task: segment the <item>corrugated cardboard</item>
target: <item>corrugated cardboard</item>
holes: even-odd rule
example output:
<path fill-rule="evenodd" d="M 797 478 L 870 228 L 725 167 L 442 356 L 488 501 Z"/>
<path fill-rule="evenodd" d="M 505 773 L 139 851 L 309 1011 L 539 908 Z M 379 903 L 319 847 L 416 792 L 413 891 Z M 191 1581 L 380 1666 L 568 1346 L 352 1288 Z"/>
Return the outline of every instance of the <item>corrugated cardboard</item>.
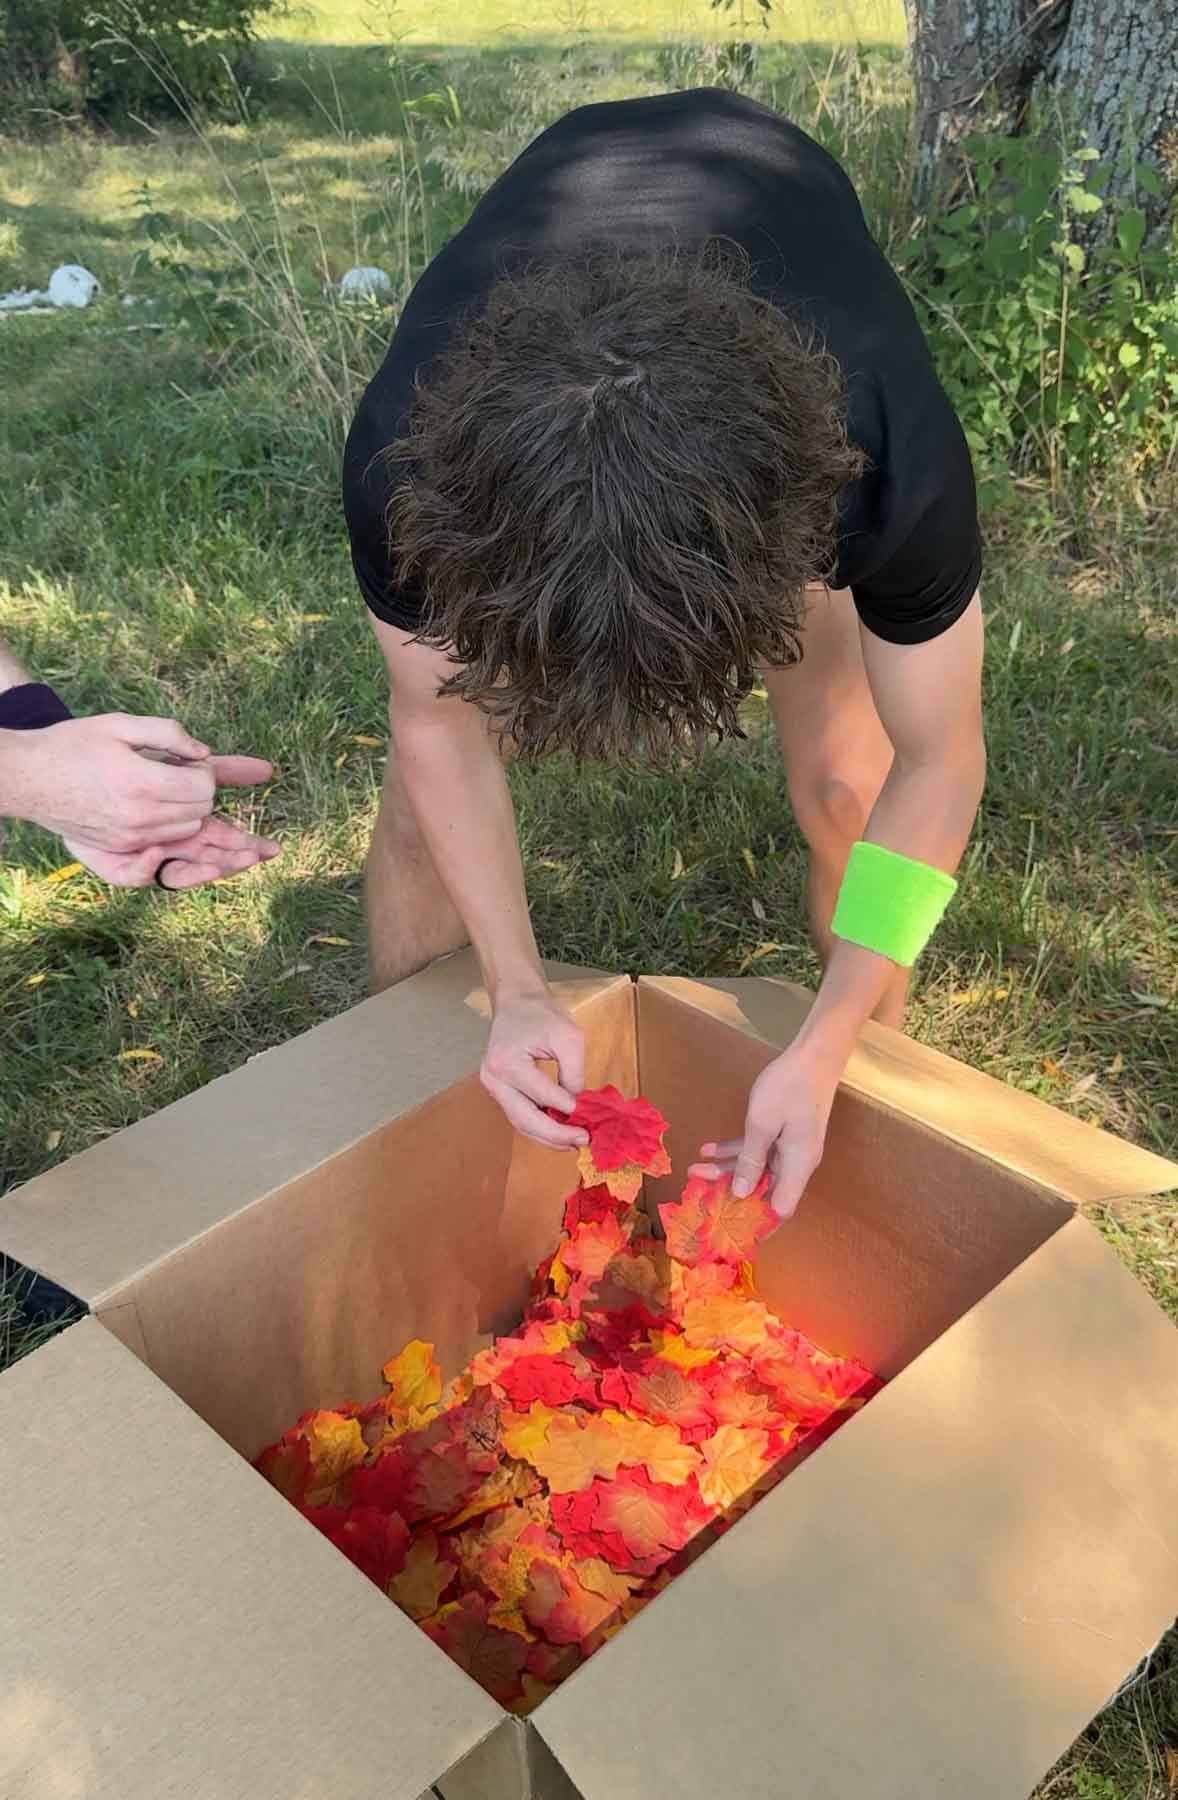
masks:
<path fill-rule="evenodd" d="M 98 1316 L 0 1379 L 0 1410 L 31 1421 L 29 1467 L 16 1487 L 17 1673 L 0 1690 L 23 1760 L 14 1793 L 57 1800 L 55 1768 L 38 1749 L 61 1695 L 84 1689 L 77 1745 L 61 1723 L 48 1732 L 71 1790 L 101 1800 L 249 1794 L 439 1796 L 444 1800 L 780 1800 L 1021 1799 L 1178 1611 L 1178 1336 L 1075 1211 L 1076 1203 L 1175 1186 L 1178 1169 L 888 1032 L 869 1026 L 835 1104 L 826 1156 L 796 1220 L 770 1240 L 757 1270 L 765 1298 L 830 1348 L 857 1353 L 891 1377 L 888 1387 L 523 1724 L 504 1716 L 185 1408 L 248 1456 L 305 1408 L 372 1393 L 381 1361 L 413 1334 L 436 1340 L 450 1368 L 519 1315 L 530 1267 L 552 1246 L 570 1162 L 513 1140 L 476 1081 L 485 1009 L 471 962 L 460 957 L 253 1064 L 0 1202 L 0 1247 L 83 1296 Z M 809 996 L 785 983 L 642 981 L 566 975 L 565 998 L 589 1034 L 589 1080 L 646 1092 L 668 1114 L 677 1171 L 705 1138 L 737 1133 L 750 1081 L 800 1024 Z M 146 1645 L 136 1677 L 171 1755 L 162 1785 L 116 1695 L 119 1729 L 103 1732 L 112 1694 L 100 1648 L 105 1619 L 124 1643 Z M 251 1722 L 261 1682 L 282 1720 L 313 1701 L 332 1725 L 317 1747 Z M 69 1392 L 87 1420 L 58 1471 L 51 1422 Z M 354 1757 L 331 1787 L 326 1743 L 342 1718 Z M 60 1624 L 78 1587 L 94 1587 L 72 1638 Z M 279 1651 L 297 1624 L 315 1640 L 290 1666 Z M 234 1652 L 217 1658 L 217 1621 L 230 1620 Z M 98 1510 L 96 1549 L 77 1550 Z M 232 1786 L 235 1753 L 252 1786 Z M 138 1448 L 158 1433 L 158 1464 Z"/>

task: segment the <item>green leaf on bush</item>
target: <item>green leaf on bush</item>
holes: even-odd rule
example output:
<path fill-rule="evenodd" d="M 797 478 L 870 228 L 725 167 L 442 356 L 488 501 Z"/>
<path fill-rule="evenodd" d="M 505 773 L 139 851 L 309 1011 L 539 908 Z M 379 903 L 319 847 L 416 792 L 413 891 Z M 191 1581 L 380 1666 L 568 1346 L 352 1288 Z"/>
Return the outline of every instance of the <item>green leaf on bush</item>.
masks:
<path fill-rule="evenodd" d="M 1144 240 L 1146 229 L 1146 216 L 1139 208 L 1126 209 L 1117 220 L 1116 229 L 1117 239 L 1124 254 L 1130 258 L 1136 257 Z"/>
<path fill-rule="evenodd" d="M 1073 210 L 1081 214 L 1093 214 L 1101 209 L 1103 202 L 1100 196 L 1082 187 L 1074 187 L 1068 190 L 1068 201 Z"/>
<path fill-rule="evenodd" d="M 1136 345 L 1129 342 L 1123 342 L 1120 346 L 1118 352 L 1118 359 L 1122 367 L 1127 369 L 1137 366 L 1141 360 L 1141 354 L 1139 349 Z"/>

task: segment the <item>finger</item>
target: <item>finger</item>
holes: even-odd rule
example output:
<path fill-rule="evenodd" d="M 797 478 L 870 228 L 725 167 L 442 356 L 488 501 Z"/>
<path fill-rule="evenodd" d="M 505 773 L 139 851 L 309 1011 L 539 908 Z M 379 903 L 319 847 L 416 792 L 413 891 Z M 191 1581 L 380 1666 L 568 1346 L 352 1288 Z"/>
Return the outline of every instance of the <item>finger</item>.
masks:
<path fill-rule="evenodd" d="M 514 1087 L 494 1077 L 484 1077 L 484 1086 L 517 1131 L 549 1148 L 566 1150 L 576 1148 L 584 1139 L 584 1135 L 568 1127 L 558 1125 Z"/>
<path fill-rule="evenodd" d="M 209 764 L 184 767 L 147 762 L 136 786 L 158 806 L 181 806 L 204 814 L 211 810 L 215 793 L 215 782 Z"/>
<path fill-rule="evenodd" d="M 209 746 L 190 735 L 178 721 L 164 718 L 121 715 L 113 715 L 118 736 L 131 745 L 143 745 L 201 761 L 211 755 Z"/>
<path fill-rule="evenodd" d="M 576 1102 L 565 1090 L 548 1076 L 531 1060 L 519 1067 L 507 1071 L 500 1077 L 541 1107 L 552 1107 L 563 1113 L 571 1111 Z M 588 1134 L 581 1127 L 568 1127 L 574 1134 L 573 1140 L 579 1144 L 588 1142 Z"/>
<path fill-rule="evenodd" d="M 214 814 L 204 821 L 197 835 L 202 848 L 229 851 L 235 851 L 256 849 L 266 858 L 280 853 L 281 847 L 277 840 L 254 835 L 219 815 Z"/>
<path fill-rule="evenodd" d="M 581 1093 L 585 1086 L 584 1067 L 585 1050 L 584 1037 L 580 1030 L 575 1028 L 568 1041 L 558 1053 L 558 1064 L 561 1082 L 573 1099 L 568 1110 L 575 1104 L 575 1097 Z"/>
<path fill-rule="evenodd" d="M 720 1180 L 731 1176 L 735 1167 L 735 1158 L 721 1162 L 716 1160 L 696 1162 L 688 1165 L 687 1175 L 710 1181 Z"/>
<path fill-rule="evenodd" d="M 712 1161 L 726 1161 L 733 1160 L 740 1154 L 744 1140 L 738 1137 L 732 1140 L 705 1143 L 700 1146 L 701 1158 Z"/>
<path fill-rule="evenodd" d="M 174 844 L 196 837 L 201 831 L 204 820 L 190 817 L 174 822 L 154 824 L 150 829 L 150 844 Z"/>
<path fill-rule="evenodd" d="M 742 1197 L 752 1192 L 764 1171 L 774 1140 L 772 1136 L 750 1125 L 746 1129 L 746 1134 L 734 1164 L 731 1186 L 734 1196 Z"/>
<path fill-rule="evenodd" d="M 215 781 L 218 786 L 244 787 L 267 781 L 273 776 L 275 766 L 267 760 L 247 755 L 216 755 L 210 760 Z"/>
<path fill-rule="evenodd" d="M 251 851 L 225 853 L 217 857 L 209 857 L 191 861 L 186 859 L 169 862 L 161 879 L 161 885 L 168 890 L 183 890 L 214 881 L 228 879 L 255 866 L 264 859 Z"/>

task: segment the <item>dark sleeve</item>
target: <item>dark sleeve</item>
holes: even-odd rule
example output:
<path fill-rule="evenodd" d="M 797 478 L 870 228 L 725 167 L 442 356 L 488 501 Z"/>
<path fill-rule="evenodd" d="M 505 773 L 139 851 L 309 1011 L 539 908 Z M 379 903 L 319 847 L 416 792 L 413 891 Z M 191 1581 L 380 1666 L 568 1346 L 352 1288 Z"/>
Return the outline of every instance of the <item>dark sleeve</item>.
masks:
<path fill-rule="evenodd" d="M 933 488 L 913 527 L 870 575 L 852 584 L 854 602 L 861 621 L 879 638 L 895 644 L 919 644 L 942 635 L 962 616 L 979 585 L 982 563 L 975 483 L 968 448 L 955 417 L 952 430 L 937 447 L 938 454 L 927 461 L 921 473 Z"/>
<path fill-rule="evenodd" d="M 363 402 L 348 438 L 344 456 L 342 490 L 354 572 L 365 604 L 377 618 L 402 630 L 415 631 L 422 621 L 421 597 L 411 586 L 394 583 L 388 542 L 386 516 L 390 490 L 387 466 L 379 451 L 379 441 L 370 429 Z"/>

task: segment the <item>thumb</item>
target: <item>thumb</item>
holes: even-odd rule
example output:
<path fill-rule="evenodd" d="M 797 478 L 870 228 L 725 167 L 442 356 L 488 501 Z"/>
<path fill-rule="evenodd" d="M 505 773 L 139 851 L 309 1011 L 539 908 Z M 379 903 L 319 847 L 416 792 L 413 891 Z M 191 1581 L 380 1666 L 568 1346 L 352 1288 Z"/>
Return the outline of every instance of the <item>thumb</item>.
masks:
<path fill-rule="evenodd" d="M 118 735 L 130 744 L 170 753 L 186 760 L 204 761 L 210 754 L 209 746 L 191 736 L 177 720 L 143 716 L 121 718 Z"/>
<path fill-rule="evenodd" d="M 584 1067 L 585 1051 L 583 1034 L 577 1026 L 571 1025 L 568 1033 L 559 1047 L 558 1065 L 562 1084 L 575 1100 L 584 1087 Z"/>
<path fill-rule="evenodd" d="M 746 1129 L 741 1148 L 735 1163 L 731 1185 L 733 1194 L 739 1198 L 750 1194 L 763 1174 L 774 1139 L 772 1132 L 746 1121 Z"/>
<path fill-rule="evenodd" d="M 217 786 L 245 787 L 269 780 L 274 771 L 273 764 L 264 759 L 246 755 L 217 755 L 212 758 L 212 769 Z"/>

